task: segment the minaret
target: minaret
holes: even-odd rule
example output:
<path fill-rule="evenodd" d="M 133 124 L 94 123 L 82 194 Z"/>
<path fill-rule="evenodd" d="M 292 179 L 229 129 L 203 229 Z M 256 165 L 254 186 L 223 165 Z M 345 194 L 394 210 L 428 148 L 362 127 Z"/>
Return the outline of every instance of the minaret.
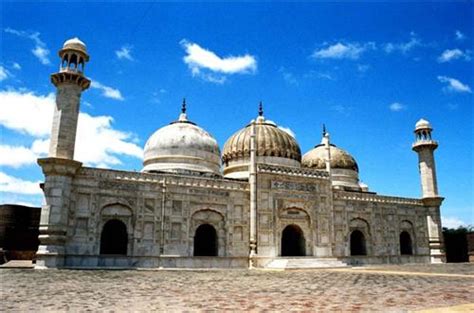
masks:
<path fill-rule="evenodd" d="M 438 195 L 438 191 L 435 164 L 434 155 L 434 151 L 438 146 L 438 142 L 432 139 L 431 133 L 433 129 L 430 123 L 424 119 L 420 119 L 415 126 L 415 141 L 412 146 L 413 150 L 418 153 L 419 162 L 419 170 L 422 188 L 422 198 L 423 204 L 427 210 L 427 224 L 430 259 L 431 263 L 441 263 L 445 261 L 445 256 L 443 250 L 443 242 L 441 222 L 440 209 L 441 204 L 444 199 Z"/>
<path fill-rule="evenodd" d="M 250 196 L 250 231 L 249 264 L 249 268 L 254 268 L 254 258 L 257 254 L 257 186 L 257 147 L 256 143 L 257 139 L 256 125 L 256 121 L 252 120 L 251 125 L 250 148 L 250 163 L 249 174 Z M 261 121 L 263 118 L 263 105 L 260 101 L 257 121 Z"/>
<path fill-rule="evenodd" d="M 422 193 L 422 198 L 429 198 L 438 197 L 438 192 L 436 174 L 434 155 L 434 151 L 438 146 L 438 142 L 433 140 L 431 135 L 432 129 L 431 125 L 428 121 L 421 119 L 416 123 L 415 130 L 415 141 L 411 148 L 418 153 L 419 161 L 419 170 L 421 179 Z"/>
<path fill-rule="evenodd" d="M 89 61 L 89 56 L 87 53 L 85 44 L 76 37 L 65 42 L 62 49 L 59 52 L 61 63 L 59 71 L 51 75 L 51 82 L 57 87 L 56 99 L 50 145 L 49 153 L 49 157 L 69 159 L 73 159 L 78 118 L 81 93 L 90 86 L 90 80 L 84 76 L 84 71 L 85 63 Z"/>
<path fill-rule="evenodd" d="M 67 243 L 67 235 L 70 230 L 68 226 L 71 201 L 71 193 L 74 177 L 83 164 L 73 160 L 81 92 L 89 87 L 91 81 L 84 76 L 84 65 L 89 59 L 85 44 L 76 38 L 66 41 L 59 53 L 61 60 L 60 71 L 51 75 L 51 81 L 57 89 L 49 153 L 47 158 L 38 159 L 38 163 L 42 168 L 45 177 L 45 181 L 42 187 L 45 199 L 42 208 L 39 229 L 39 237 L 40 243 L 37 253 L 36 268 L 55 268 L 64 266 L 65 247 Z"/>
<path fill-rule="evenodd" d="M 325 124 L 323 124 L 322 142 L 320 142 L 324 145 L 326 153 L 325 161 L 326 169 L 329 175 L 330 180 L 331 178 L 331 167 L 330 163 L 331 163 L 330 143 L 330 138 L 329 134 L 326 130 Z"/>

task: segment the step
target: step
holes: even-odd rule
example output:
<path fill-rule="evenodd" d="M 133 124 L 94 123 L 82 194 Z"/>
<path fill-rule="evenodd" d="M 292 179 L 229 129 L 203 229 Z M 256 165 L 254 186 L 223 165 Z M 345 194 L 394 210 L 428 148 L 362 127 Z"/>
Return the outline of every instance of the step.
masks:
<path fill-rule="evenodd" d="M 335 258 L 325 258 L 303 257 L 296 257 L 294 258 L 284 257 L 281 258 L 276 258 L 270 261 L 265 267 L 271 269 L 296 269 L 300 268 L 304 269 L 315 268 L 325 268 L 344 267 L 349 266 Z"/>

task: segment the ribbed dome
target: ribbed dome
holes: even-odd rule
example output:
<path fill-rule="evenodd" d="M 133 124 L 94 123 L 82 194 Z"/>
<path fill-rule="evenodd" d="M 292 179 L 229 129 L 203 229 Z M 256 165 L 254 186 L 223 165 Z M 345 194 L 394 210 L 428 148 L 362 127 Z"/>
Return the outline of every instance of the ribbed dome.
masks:
<path fill-rule="evenodd" d="M 358 166 L 354 158 L 347 152 L 331 144 L 330 147 L 330 156 L 331 160 L 330 164 L 332 169 L 349 169 L 358 172 Z M 326 157 L 326 150 L 324 144 L 320 144 L 305 154 L 302 158 L 302 166 L 305 167 L 319 169 L 325 169 L 326 167 L 325 163 Z"/>
<path fill-rule="evenodd" d="M 267 164 L 282 166 L 300 167 L 301 157 L 301 152 L 298 144 L 292 136 L 283 130 L 277 127 L 275 123 L 268 121 L 262 116 L 263 112 L 260 112 L 261 116 L 258 117 L 255 123 L 256 133 L 257 162 Z M 225 177 L 234 178 L 248 178 L 249 174 L 250 150 L 251 123 L 231 136 L 224 145 L 222 159 L 224 166 L 223 172 Z"/>
<path fill-rule="evenodd" d="M 171 172 L 179 172 L 192 171 L 212 173 L 220 175 L 220 151 L 216 140 L 206 131 L 188 120 L 183 106 L 183 112 L 180 116 L 179 120 L 157 130 L 148 140 L 145 146 L 144 155 L 144 172 L 162 171 Z"/>
<path fill-rule="evenodd" d="M 257 156 L 269 156 L 287 158 L 295 160 L 299 162 L 301 159 L 301 152 L 298 144 L 294 138 L 286 132 L 278 128 L 274 123 L 266 121 L 264 118 L 258 118 L 256 124 L 256 136 Z M 240 158 L 250 156 L 250 146 L 251 126 L 250 124 L 237 132 L 228 139 L 224 146 L 222 157 L 223 162 L 226 162 Z"/>

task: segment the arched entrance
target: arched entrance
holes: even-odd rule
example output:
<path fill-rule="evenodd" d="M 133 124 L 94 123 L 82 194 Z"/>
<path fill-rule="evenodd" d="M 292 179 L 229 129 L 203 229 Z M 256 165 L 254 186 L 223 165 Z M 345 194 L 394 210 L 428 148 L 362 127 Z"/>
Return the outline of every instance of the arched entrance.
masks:
<path fill-rule="evenodd" d="M 410 235 L 407 231 L 402 231 L 400 234 L 400 251 L 401 255 L 412 255 L 413 253 L 411 236 Z"/>
<path fill-rule="evenodd" d="M 359 230 L 353 230 L 350 236 L 350 252 L 352 256 L 363 255 L 367 255 L 366 244 L 366 242 L 364 234 Z"/>
<path fill-rule="evenodd" d="M 100 250 L 100 254 L 114 254 L 125 255 L 127 254 L 128 236 L 126 226 L 121 220 L 113 219 L 106 222 L 103 228 L 101 235 Z"/>
<path fill-rule="evenodd" d="M 305 245 L 305 240 L 303 232 L 299 226 L 293 225 L 289 225 L 285 227 L 282 233 L 281 242 L 281 256 L 306 256 Z"/>
<path fill-rule="evenodd" d="M 208 224 L 201 224 L 196 230 L 194 240 L 194 256 L 217 256 L 218 254 L 217 232 L 213 226 Z"/>

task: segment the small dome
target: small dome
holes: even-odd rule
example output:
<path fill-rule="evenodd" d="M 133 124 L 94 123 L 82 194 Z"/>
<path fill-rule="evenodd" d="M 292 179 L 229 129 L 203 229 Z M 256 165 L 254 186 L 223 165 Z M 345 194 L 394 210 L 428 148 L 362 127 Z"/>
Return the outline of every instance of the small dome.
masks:
<path fill-rule="evenodd" d="M 220 151 L 216 140 L 206 131 L 187 119 L 185 112 L 185 108 L 183 105 L 183 112 L 177 121 L 173 122 L 168 125 L 157 130 L 148 140 L 145 146 L 144 153 L 144 165 L 143 172 L 159 172 L 163 171 L 176 173 L 190 171 L 210 173 L 220 175 Z"/>
<path fill-rule="evenodd" d="M 300 148 L 295 138 L 283 130 L 277 127 L 275 123 L 265 120 L 264 116 L 259 116 L 256 121 L 256 144 L 257 152 L 260 162 L 276 165 L 299 167 L 301 159 L 301 153 Z M 236 132 L 228 139 L 223 148 L 222 159 L 224 163 L 224 173 L 225 177 L 242 178 L 248 177 L 248 168 L 250 156 L 251 123 L 244 128 Z"/>
<path fill-rule="evenodd" d="M 425 119 L 421 119 L 416 123 L 415 128 L 415 130 L 424 129 L 432 129 L 432 127 L 430 123 L 426 120 Z"/>
<path fill-rule="evenodd" d="M 87 51 L 85 43 L 80 40 L 79 38 L 75 37 L 64 42 L 63 47 L 63 49 L 72 49 L 79 50 L 85 52 Z"/>
<path fill-rule="evenodd" d="M 332 169 L 348 169 L 353 170 L 357 172 L 359 171 L 358 166 L 354 158 L 347 152 L 331 144 L 330 147 L 330 156 L 331 160 L 330 164 Z M 319 169 L 325 169 L 326 167 L 325 163 L 326 157 L 326 150 L 324 144 L 320 144 L 305 154 L 302 158 L 302 166 L 305 167 Z"/>

